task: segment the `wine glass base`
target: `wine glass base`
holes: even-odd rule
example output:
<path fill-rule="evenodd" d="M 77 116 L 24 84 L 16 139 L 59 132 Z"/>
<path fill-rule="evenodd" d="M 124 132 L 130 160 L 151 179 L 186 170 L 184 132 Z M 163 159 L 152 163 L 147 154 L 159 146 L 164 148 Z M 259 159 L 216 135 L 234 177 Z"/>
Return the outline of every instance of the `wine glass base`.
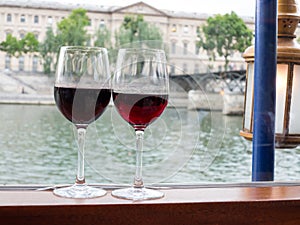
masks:
<path fill-rule="evenodd" d="M 146 188 L 138 188 L 130 187 L 132 188 L 119 189 L 112 191 L 112 196 L 123 199 L 125 199 L 137 201 L 145 200 L 158 199 L 164 197 L 164 193 L 159 191 Z"/>
<path fill-rule="evenodd" d="M 87 184 L 75 184 L 69 187 L 60 188 L 53 190 L 53 193 L 58 196 L 60 197 L 69 198 L 81 199 L 90 198 L 94 198 L 103 196 L 107 193 L 105 190 L 98 188 L 91 187 L 86 185 Z"/>

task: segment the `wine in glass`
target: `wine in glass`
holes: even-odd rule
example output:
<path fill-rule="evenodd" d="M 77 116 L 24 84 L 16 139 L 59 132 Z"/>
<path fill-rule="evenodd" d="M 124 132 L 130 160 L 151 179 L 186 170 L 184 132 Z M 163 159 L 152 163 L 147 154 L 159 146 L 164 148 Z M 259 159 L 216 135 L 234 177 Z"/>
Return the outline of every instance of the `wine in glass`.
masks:
<path fill-rule="evenodd" d="M 168 103 L 169 84 L 165 54 L 163 50 L 153 49 L 129 48 L 119 50 L 118 55 L 115 74 L 112 80 L 113 100 L 115 107 L 122 118 L 126 121 L 134 128 L 136 135 L 136 169 L 133 186 L 129 188 L 113 190 L 112 195 L 119 198 L 135 200 L 156 199 L 165 196 L 162 192 L 144 187 L 142 175 L 142 163 L 143 141 L 144 130 L 162 114 Z"/>
<path fill-rule="evenodd" d="M 85 136 L 88 125 L 99 118 L 105 110 L 110 101 L 111 95 L 110 78 L 109 65 L 107 52 L 106 48 L 71 46 L 65 46 L 60 49 L 59 59 L 56 73 L 56 77 L 54 87 L 54 96 L 57 107 L 64 117 L 74 124 L 77 130 L 78 156 L 78 163 L 77 174 L 75 184 L 69 187 L 59 188 L 54 190 L 54 194 L 62 197 L 75 198 L 92 198 L 105 195 L 106 191 L 99 188 L 95 188 L 87 185 L 85 181 L 84 170 L 84 156 Z"/>

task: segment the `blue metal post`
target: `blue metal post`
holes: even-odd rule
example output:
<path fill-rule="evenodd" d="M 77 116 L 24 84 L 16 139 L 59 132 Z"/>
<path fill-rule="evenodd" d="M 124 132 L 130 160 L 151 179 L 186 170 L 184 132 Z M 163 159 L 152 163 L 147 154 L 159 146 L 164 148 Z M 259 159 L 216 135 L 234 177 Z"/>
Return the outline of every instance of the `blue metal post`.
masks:
<path fill-rule="evenodd" d="M 276 73 L 276 67 L 277 29 L 277 0 L 257 0 L 256 3 L 255 53 L 254 94 L 254 105 L 253 138 L 252 172 L 252 181 L 270 181 L 274 180 L 274 159 L 275 139 L 274 135 L 275 125 Z"/>

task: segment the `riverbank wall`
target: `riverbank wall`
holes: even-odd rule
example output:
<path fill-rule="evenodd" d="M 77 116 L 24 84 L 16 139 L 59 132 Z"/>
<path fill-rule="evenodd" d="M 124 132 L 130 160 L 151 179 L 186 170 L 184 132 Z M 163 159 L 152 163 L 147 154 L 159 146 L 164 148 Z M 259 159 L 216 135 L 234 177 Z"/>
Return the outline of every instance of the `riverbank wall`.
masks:
<path fill-rule="evenodd" d="M 27 104 L 46 105 L 53 105 L 55 104 L 54 100 L 53 95 L 49 95 L 43 94 L 44 95 L 32 94 L 14 94 L 8 93 L 10 94 L 4 93 L 0 93 L 0 103 L 3 104 Z"/>
<path fill-rule="evenodd" d="M 188 109 L 191 110 L 203 110 L 222 111 L 222 114 L 227 115 L 242 115 L 244 110 L 244 95 L 239 93 L 230 93 L 232 92 L 224 93 L 206 93 L 202 91 L 198 90 L 193 90 L 188 92 Z"/>
<path fill-rule="evenodd" d="M 31 74 L 23 73 L 13 74 L 15 73 L 2 72 L 0 75 L 0 103 L 5 104 L 29 104 L 50 105 L 55 104 L 53 93 L 54 78 L 39 74 Z M 187 108 L 188 104 L 188 93 L 184 92 L 170 92 L 169 107 Z"/>
<path fill-rule="evenodd" d="M 55 103 L 53 95 L 53 90 L 54 78 L 43 75 L 20 74 L 0 73 L 0 104 L 26 104 L 49 105 L 54 105 Z M 192 90 L 188 92 L 171 92 L 170 94 L 168 107 L 181 108 L 185 108 L 191 110 L 205 110 L 222 111 L 223 114 L 228 115 L 243 115 L 244 95 L 231 93 L 206 93 L 196 90 Z"/>
<path fill-rule="evenodd" d="M 25 72 L 16 74 L 9 71 L 5 71 L 0 73 L 0 103 L 5 104 L 43 104 L 49 105 L 54 104 L 53 94 L 53 90 L 54 78 L 39 74 L 28 74 Z"/>

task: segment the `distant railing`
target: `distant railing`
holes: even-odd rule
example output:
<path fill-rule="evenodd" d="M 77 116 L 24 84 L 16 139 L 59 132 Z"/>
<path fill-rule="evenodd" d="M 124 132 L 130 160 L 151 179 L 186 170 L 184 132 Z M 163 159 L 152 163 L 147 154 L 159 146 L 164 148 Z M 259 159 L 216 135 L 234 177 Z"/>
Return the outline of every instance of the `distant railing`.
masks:
<path fill-rule="evenodd" d="M 211 72 L 199 74 L 194 74 L 170 75 L 171 85 L 171 90 L 176 91 L 185 90 L 183 91 L 197 90 L 201 90 L 212 93 L 227 92 L 241 93 L 242 94 L 245 90 L 246 73 L 245 69 L 240 71 L 215 72 L 213 73 Z"/>

